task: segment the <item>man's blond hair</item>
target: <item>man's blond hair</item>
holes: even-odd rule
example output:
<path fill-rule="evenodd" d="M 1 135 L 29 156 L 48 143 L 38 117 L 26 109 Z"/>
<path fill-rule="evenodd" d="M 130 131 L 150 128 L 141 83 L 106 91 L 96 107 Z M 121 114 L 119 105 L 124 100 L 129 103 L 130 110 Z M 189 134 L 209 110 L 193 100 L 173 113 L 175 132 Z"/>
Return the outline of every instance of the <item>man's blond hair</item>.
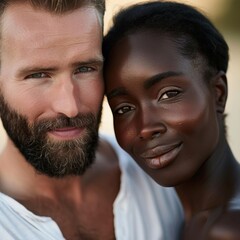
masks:
<path fill-rule="evenodd" d="M 83 6 L 91 6 L 95 7 L 103 16 L 105 9 L 105 0 L 1 0 L 0 3 L 0 15 L 1 17 L 7 6 L 14 3 L 28 3 L 34 8 L 38 8 L 57 14 L 62 14 L 71 11 L 75 10 Z"/>

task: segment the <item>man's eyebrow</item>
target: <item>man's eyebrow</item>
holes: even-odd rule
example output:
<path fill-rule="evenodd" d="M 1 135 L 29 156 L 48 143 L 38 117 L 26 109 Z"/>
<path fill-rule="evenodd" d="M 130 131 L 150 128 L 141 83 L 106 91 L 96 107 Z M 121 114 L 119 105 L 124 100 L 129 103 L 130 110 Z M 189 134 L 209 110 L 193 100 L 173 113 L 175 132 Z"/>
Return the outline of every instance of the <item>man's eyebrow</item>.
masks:
<path fill-rule="evenodd" d="M 104 62 L 103 58 L 99 57 L 100 58 L 96 58 L 90 59 L 86 61 L 78 61 L 72 64 L 73 67 L 76 67 L 86 65 L 92 65 L 103 66 L 103 62 Z"/>
<path fill-rule="evenodd" d="M 48 67 L 45 65 L 38 65 L 34 66 L 28 66 L 20 68 L 17 72 L 16 76 L 19 77 L 33 73 L 38 72 L 52 72 L 57 71 L 58 67 L 53 65 Z M 93 58 L 83 61 L 77 61 L 71 64 L 71 67 L 76 67 L 86 65 L 96 65 L 102 67 L 103 65 L 103 58 L 101 57 L 95 57 L 97 58 Z"/>
<path fill-rule="evenodd" d="M 26 66 L 28 67 L 23 67 L 18 70 L 16 74 L 17 77 L 21 77 L 32 73 L 41 72 L 51 72 L 56 71 L 57 68 L 55 67 L 38 66 Z"/>
<path fill-rule="evenodd" d="M 160 73 L 153 76 L 148 79 L 144 82 L 144 88 L 147 89 L 148 89 L 157 83 L 163 80 L 164 79 L 174 76 L 180 76 L 184 74 L 181 72 L 167 71 L 169 72 Z"/>

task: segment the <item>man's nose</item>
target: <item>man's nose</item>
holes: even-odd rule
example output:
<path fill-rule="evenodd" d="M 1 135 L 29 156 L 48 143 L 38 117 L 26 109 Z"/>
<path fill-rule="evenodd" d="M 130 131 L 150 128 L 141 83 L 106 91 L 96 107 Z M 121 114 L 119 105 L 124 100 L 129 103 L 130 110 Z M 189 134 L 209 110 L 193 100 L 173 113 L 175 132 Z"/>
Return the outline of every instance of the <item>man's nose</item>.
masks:
<path fill-rule="evenodd" d="M 69 79 L 69 80 L 58 83 L 56 87 L 54 89 L 52 93 L 52 109 L 55 113 L 67 116 L 67 117 L 72 118 L 77 116 L 79 112 L 79 91 L 77 85 L 74 81 Z"/>

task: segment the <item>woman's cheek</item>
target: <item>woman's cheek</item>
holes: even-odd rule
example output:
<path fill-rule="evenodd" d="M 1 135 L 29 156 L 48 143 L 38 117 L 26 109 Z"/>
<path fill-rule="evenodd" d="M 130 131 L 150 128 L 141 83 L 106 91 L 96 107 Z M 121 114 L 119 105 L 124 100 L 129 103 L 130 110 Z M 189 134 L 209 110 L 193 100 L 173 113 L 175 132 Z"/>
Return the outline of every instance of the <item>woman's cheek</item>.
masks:
<path fill-rule="evenodd" d="M 129 152 L 131 148 L 131 145 L 134 141 L 134 137 L 136 136 L 136 132 L 134 128 L 129 124 L 123 124 L 119 122 L 121 121 L 114 121 L 114 126 L 116 138 L 119 144 L 125 151 Z"/>

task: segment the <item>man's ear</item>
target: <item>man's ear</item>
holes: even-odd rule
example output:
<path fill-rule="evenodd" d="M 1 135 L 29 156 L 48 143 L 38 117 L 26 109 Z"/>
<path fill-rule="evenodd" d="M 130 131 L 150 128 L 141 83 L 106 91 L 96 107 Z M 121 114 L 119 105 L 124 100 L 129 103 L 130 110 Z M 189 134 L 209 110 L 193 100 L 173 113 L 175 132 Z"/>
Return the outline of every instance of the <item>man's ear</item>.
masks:
<path fill-rule="evenodd" d="M 216 105 L 216 109 L 218 113 L 222 113 L 223 114 L 225 110 L 225 107 L 227 99 L 228 93 L 227 78 L 225 72 L 221 71 L 217 73 L 218 74 L 214 77 L 213 88 L 214 86 L 215 99 Z"/>

